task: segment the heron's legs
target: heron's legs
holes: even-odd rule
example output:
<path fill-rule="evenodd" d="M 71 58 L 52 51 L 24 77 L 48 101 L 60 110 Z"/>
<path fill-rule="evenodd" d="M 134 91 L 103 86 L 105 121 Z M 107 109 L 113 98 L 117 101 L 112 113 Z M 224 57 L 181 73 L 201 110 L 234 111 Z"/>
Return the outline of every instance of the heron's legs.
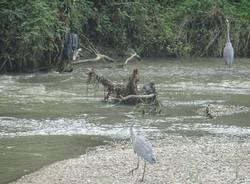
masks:
<path fill-rule="evenodd" d="M 129 172 L 128 174 L 132 173 L 133 176 L 133 172 L 139 168 L 139 160 L 140 162 L 139 157 L 138 155 L 138 160 L 136 168 L 135 168 L 130 171 Z"/>
<path fill-rule="evenodd" d="M 146 168 L 146 161 L 144 161 L 144 166 L 143 175 L 141 181 L 145 180 L 144 179 L 144 176 Z"/>

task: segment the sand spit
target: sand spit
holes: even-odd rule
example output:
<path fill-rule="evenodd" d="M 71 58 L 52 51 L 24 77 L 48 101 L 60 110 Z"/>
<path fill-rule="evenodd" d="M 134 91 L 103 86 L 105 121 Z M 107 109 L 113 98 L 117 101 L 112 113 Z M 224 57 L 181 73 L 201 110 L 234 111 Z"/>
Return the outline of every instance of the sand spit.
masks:
<path fill-rule="evenodd" d="M 142 174 L 142 160 L 139 170 L 135 171 L 134 175 L 128 174 L 129 171 L 136 166 L 137 158 L 132 149 L 131 144 L 117 144 L 101 147 L 97 147 L 94 151 L 90 151 L 86 154 L 78 158 L 61 161 L 45 167 L 31 174 L 25 176 L 13 183 L 18 184 L 112 184 L 129 184 L 136 183 L 159 184 L 166 184 L 170 183 L 179 184 L 193 183 L 216 184 L 229 184 L 233 183 L 250 184 L 250 137 L 238 138 L 240 137 L 214 137 L 212 136 L 198 137 L 169 136 L 163 139 L 152 141 L 157 157 L 159 163 L 152 165 L 147 165 L 147 168 L 144 182 L 140 181 Z"/>

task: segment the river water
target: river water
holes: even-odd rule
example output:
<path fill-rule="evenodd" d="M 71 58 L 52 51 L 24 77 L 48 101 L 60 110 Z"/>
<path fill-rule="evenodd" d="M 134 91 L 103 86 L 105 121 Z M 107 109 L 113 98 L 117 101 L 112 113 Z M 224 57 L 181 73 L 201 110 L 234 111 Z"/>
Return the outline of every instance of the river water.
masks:
<path fill-rule="evenodd" d="M 131 121 L 136 121 L 136 130 L 146 133 L 149 138 L 163 137 L 167 134 L 178 134 L 190 136 L 200 136 L 210 134 L 217 135 L 250 136 L 250 112 L 246 112 L 209 119 L 199 114 L 197 110 L 209 104 L 232 105 L 250 107 L 250 59 L 237 59 L 233 67 L 229 69 L 224 66 L 222 59 L 157 59 L 153 58 L 138 62 L 131 61 L 126 68 L 120 68 L 108 63 L 90 63 L 77 66 L 72 73 L 59 74 L 55 72 L 47 73 L 16 75 L 0 75 L 0 183 L 7 183 L 50 163 L 84 154 L 87 148 L 99 145 L 105 144 L 109 141 L 128 138 L 128 127 Z M 86 85 L 87 76 L 86 69 L 94 65 L 96 72 L 118 83 L 124 83 L 134 68 L 138 68 L 140 77 L 139 88 L 146 82 L 155 81 L 159 99 L 163 105 L 161 114 L 154 116 L 147 115 L 142 116 L 135 107 L 122 105 L 118 106 L 102 102 L 103 96 L 103 89 L 101 85 L 91 86 Z"/>

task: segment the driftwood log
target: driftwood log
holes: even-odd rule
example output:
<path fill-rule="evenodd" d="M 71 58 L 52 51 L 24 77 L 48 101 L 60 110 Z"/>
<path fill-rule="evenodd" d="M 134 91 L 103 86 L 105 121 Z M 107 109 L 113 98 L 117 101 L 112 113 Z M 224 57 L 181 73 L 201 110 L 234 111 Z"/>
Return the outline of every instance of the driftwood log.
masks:
<path fill-rule="evenodd" d="M 82 34 L 83 38 L 84 37 L 88 44 L 88 46 L 82 46 L 83 48 L 84 49 L 95 55 L 95 58 L 82 59 L 77 61 L 76 60 L 77 56 L 82 49 L 79 49 L 77 53 L 74 53 L 77 55 L 73 57 L 73 61 L 72 64 L 75 65 L 76 65 L 88 62 L 97 61 L 105 60 L 113 62 L 116 60 L 108 56 L 101 53 L 100 52 L 94 45 L 86 36 Z M 134 58 L 141 60 L 140 56 L 132 49 L 128 49 L 129 52 L 128 57 L 125 61 L 122 66 L 126 66 L 128 62 Z"/>
<path fill-rule="evenodd" d="M 157 99 L 157 95 L 156 93 L 148 94 L 144 94 L 142 91 L 138 90 L 138 86 L 139 78 L 138 69 L 134 69 L 132 73 L 129 77 L 127 83 L 123 84 L 117 84 L 110 80 L 98 74 L 93 70 L 95 69 L 92 69 L 87 73 L 88 77 L 87 84 L 94 83 L 98 82 L 98 83 L 102 84 L 106 92 L 104 96 L 104 101 L 108 101 L 110 100 L 115 103 L 122 104 L 134 105 L 141 104 L 149 104 L 153 107 L 155 108 L 155 106 L 159 107 L 160 105 L 159 101 Z"/>
<path fill-rule="evenodd" d="M 82 33 L 83 38 L 84 37 L 88 44 L 88 46 L 86 47 L 83 46 L 83 48 L 90 52 L 95 53 L 93 54 L 97 57 L 93 58 L 85 59 L 77 61 L 72 62 L 73 65 L 75 65 L 88 62 L 93 61 L 105 60 L 103 59 L 114 62 L 116 61 L 112 58 L 103 54 L 101 54 L 91 41 L 84 35 Z"/>
<path fill-rule="evenodd" d="M 88 62 L 95 61 L 108 60 L 106 61 L 117 62 L 114 59 L 106 55 L 102 54 L 96 49 L 93 48 L 95 47 L 90 48 L 84 47 L 84 49 L 89 50 L 87 51 L 92 52 L 94 53 L 96 57 L 95 58 L 81 59 L 82 60 L 74 61 L 77 59 L 72 59 L 75 60 L 71 63 L 74 65 L 76 65 Z M 125 61 L 121 66 L 124 67 L 128 64 L 129 61 L 135 58 L 140 61 L 141 59 L 141 58 L 134 50 L 130 49 L 130 51 L 128 55 L 128 56 Z M 77 54 L 82 50 L 82 49 L 77 52 Z"/>

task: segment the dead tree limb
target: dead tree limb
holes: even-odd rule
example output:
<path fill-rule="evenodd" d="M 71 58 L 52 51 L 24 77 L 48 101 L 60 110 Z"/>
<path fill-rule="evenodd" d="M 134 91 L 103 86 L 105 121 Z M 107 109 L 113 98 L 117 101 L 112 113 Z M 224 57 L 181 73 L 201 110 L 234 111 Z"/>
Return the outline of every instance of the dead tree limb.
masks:
<path fill-rule="evenodd" d="M 144 95 L 140 94 L 142 95 L 130 95 L 123 97 L 122 97 L 116 100 L 120 101 L 118 102 L 121 103 L 125 102 L 129 100 L 133 100 L 137 101 L 138 99 L 142 102 L 144 102 L 148 99 L 151 99 L 157 95 L 154 94 Z"/>
<path fill-rule="evenodd" d="M 8 68 L 7 64 L 8 64 L 11 71 L 13 69 L 12 60 L 12 59 L 9 55 L 5 55 L 0 58 L 2 61 L 3 61 L 0 68 L 0 74 L 3 70 L 3 73 L 5 69 L 5 71 L 9 70 L 6 68 Z"/>
<path fill-rule="evenodd" d="M 141 59 L 139 55 L 134 51 L 130 53 L 130 57 L 129 57 L 125 60 L 124 65 L 127 65 L 128 61 L 129 61 L 136 57 L 136 58 L 140 60 Z"/>
<path fill-rule="evenodd" d="M 158 104 L 159 104 L 157 99 L 156 94 L 144 94 L 137 89 L 139 78 L 138 69 L 134 69 L 132 73 L 129 77 L 128 82 L 125 84 L 117 84 L 106 78 L 102 76 L 97 74 L 92 68 L 88 73 L 88 79 L 87 84 L 93 83 L 97 82 L 103 85 L 105 90 L 107 91 L 107 93 L 104 97 L 105 102 L 109 99 L 115 103 L 124 104 L 135 105 L 141 103 L 145 103 L 150 104 L 148 103 L 155 102 L 152 104 L 159 106 Z M 155 101 L 156 101 L 158 102 L 156 104 Z"/>
<path fill-rule="evenodd" d="M 148 95 L 129 95 L 125 97 L 121 97 L 120 101 L 121 100 L 122 101 L 132 98 L 139 98 L 146 99 L 151 98 L 155 96 L 155 94 L 150 94 Z"/>
<path fill-rule="evenodd" d="M 7 58 L 3 63 L 0 68 L 0 73 L 8 61 Z"/>
<path fill-rule="evenodd" d="M 105 59 L 110 61 L 115 62 L 115 60 L 111 58 L 110 57 L 99 53 L 95 53 L 96 57 L 94 58 L 86 59 L 73 62 L 71 63 L 74 65 L 83 63 L 93 61 L 98 61 L 102 59 Z"/>
<path fill-rule="evenodd" d="M 101 54 L 98 50 L 88 38 L 84 35 L 82 36 L 87 40 L 88 44 L 88 47 L 83 47 L 83 48 L 96 55 L 96 57 L 94 58 L 86 59 L 73 62 L 71 63 L 74 65 L 83 63 L 93 61 L 98 61 L 103 59 L 114 62 L 116 61 L 112 58 L 103 54 Z"/>

